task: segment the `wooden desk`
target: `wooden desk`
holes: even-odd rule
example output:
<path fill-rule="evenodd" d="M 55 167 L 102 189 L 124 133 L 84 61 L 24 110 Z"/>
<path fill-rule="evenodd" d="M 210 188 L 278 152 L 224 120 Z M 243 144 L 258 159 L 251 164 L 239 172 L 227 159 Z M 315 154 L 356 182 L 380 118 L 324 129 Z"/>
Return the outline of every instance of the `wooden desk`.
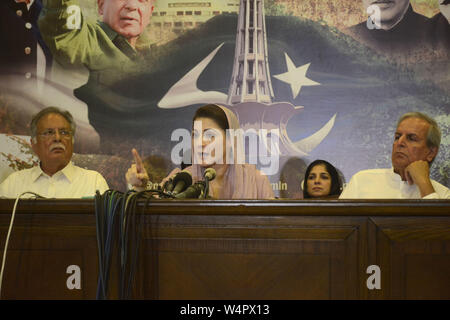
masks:
<path fill-rule="evenodd" d="M 139 299 L 322 299 L 450 299 L 450 201 L 437 200 L 419 201 L 354 201 L 344 200 L 322 201 L 164 201 L 153 201 L 145 210 L 143 221 L 143 238 L 136 277 L 136 285 L 133 297 Z M 95 299 L 97 284 L 97 247 L 94 208 L 93 200 L 22 200 L 19 204 L 9 247 L 2 296 L 7 299 Z M 0 248 L 3 249 L 14 200 L 0 200 Z M 66 286 L 68 265 L 79 265 L 82 273 L 82 290 L 69 290 Z M 368 265 L 378 265 L 381 270 L 381 290 L 367 290 Z"/>

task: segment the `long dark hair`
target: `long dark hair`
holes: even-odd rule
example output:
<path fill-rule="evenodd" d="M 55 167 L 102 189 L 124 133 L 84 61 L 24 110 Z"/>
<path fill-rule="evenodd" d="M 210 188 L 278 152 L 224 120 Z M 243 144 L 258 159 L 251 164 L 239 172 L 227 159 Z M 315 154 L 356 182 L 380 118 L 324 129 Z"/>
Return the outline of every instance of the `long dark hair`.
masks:
<path fill-rule="evenodd" d="M 307 168 L 304 177 L 303 188 L 303 198 L 312 198 L 308 191 L 307 184 L 307 180 L 311 170 L 318 165 L 324 165 L 327 171 L 331 177 L 331 183 L 330 192 L 328 196 L 339 196 L 342 191 L 342 183 L 340 178 L 338 172 L 335 167 L 328 162 L 324 160 L 318 160 L 313 161 Z"/>

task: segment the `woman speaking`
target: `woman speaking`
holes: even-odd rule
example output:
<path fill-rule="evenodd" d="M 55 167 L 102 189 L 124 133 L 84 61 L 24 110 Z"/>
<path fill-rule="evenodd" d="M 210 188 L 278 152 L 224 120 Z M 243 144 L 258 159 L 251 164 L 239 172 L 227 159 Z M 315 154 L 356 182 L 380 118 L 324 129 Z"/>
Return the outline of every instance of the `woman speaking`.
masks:
<path fill-rule="evenodd" d="M 242 137 L 239 133 L 239 123 L 234 113 L 230 110 L 220 105 L 210 104 L 199 108 L 194 115 L 192 132 L 191 153 L 193 164 L 183 170 L 191 174 L 194 183 L 203 179 L 204 171 L 208 168 L 214 168 L 217 177 L 209 183 L 209 196 L 214 199 L 272 199 L 274 195 L 268 178 L 251 164 L 239 164 L 237 159 L 244 154 L 242 148 L 243 144 Z M 148 181 L 148 175 L 136 150 L 132 150 L 136 163 L 129 168 L 126 174 L 127 183 L 133 186 L 136 191 L 143 191 Z M 222 147 L 212 149 L 210 145 L 212 139 L 221 135 Z M 227 143 L 227 131 L 231 129 L 238 133 L 233 137 L 232 141 Z M 176 168 L 160 183 L 162 184 L 182 170 Z M 222 150 L 222 156 L 214 154 L 218 150 Z M 201 127 L 201 133 L 197 129 Z"/>

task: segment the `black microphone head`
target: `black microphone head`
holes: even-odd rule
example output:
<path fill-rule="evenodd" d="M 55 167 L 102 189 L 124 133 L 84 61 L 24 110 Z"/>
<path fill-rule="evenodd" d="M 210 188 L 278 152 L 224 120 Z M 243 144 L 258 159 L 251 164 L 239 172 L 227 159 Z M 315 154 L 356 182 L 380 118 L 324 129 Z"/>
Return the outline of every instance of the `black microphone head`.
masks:
<path fill-rule="evenodd" d="M 181 171 L 174 177 L 173 182 L 174 185 L 173 194 L 177 194 L 187 189 L 186 188 L 192 185 L 193 179 L 192 181 L 192 176 L 189 172 L 185 171 Z"/>
<path fill-rule="evenodd" d="M 170 179 L 165 182 L 163 186 L 163 190 L 168 191 L 166 192 L 170 192 L 172 191 L 174 187 L 173 180 L 171 177 Z"/>
<path fill-rule="evenodd" d="M 188 187 L 185 191 L 175 195 L 175 198 L 178 199 L 194 199 L 199 198 L 199 197 L 204 189 L 204 185 L 203 182 L 198 182 Z"/>
<path fill-rule="evenodd" d="M 216 173 L 215 169 L 211 168 L 207 168 L 204 173 L 204 177 L 208 180 L 210 181 L 214 180 L 215 176 L 216 178 Z"/>

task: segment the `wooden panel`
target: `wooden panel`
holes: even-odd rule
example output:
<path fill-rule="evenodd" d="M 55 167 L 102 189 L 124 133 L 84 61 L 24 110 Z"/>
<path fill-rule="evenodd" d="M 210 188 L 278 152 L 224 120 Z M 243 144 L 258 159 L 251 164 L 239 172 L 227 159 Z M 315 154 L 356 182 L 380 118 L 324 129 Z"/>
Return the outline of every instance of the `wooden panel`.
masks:
<path fill-rule="evenodd" d="M 377 256 L 382 275 L 382 284 L 383 298 L 404 299 L 450 299 L 450 224 L 448 219 L 432 217 L 415 217 L 407 220 L 396 218 L 371 218 L 376 227 Z"/>
<path fill-rule="evenodd" d="M 317 254 L 310 255 L 304 254 L 273 254 L 205 253 L 161 252 L 159 259 L 159 277 L 160 299 L 286 299 L 330 299 L 331 264 L 330 256 Z"/>
<path fill-rule="evenodd" d="M 17 215 L 10 239 L 3 283 L 2 298 L 9 299 L 94 299 L 97 285 L 97 247 L 95 235 L 95 228 L 93 216 L 78 217 L 70 214 L 52 215 L 39 215 Z M 66 285 L 66 280 L 70 275 L 66 273 L 67 267 L 71 265 L 78 265 L 81 270 L 81 290 L 69 290 Z M 0 215 L 0 246 L 2 253 L 9 222 Z"/>
<path fill-rule="evenodd" d="M 153 222 L 152 233 L 147 235 L 146 263 L 144 269 L 153 271 L 153 276 L 146 278 L 144 291 L 153 294 L 145 298 L 175 299 L 345 299 L 358 297 L 359 285 L 358 251 L 360 238 L 359 231 L 363 226 L 364 220 L 353 218 L 344 219 L 317 217 L 276 218 L 276 223 L 271 219 L 263 217 L 211 217 L 191 216 L 187 219 L 182 217 L 160 217 Z"/>
<path fill-rule="evenodd" d="M 158 299 L 407 299 L 425 298 L 450 299 L 449 289 L 450 245 L 450 201 L 397 201 L 392 200 L 358 201 L 154 201 L 146 208 L 140 203 L 139 214 L 143 214 L 142 224 L 143 240 L 140 250 L 133 291 L 133 298 Z M 97 248 L 93 200 L 25 200 L 20 202 L 9 247 L 3 294 L 7 299 L 95 299 L 97 283 Z M 82 288 L 79 292 L 66 289 L 66 267 L 73 263 L 82 268 Z M 13 201 L 0 199 L 0 249 L 2 249 L 10 219 Z M 374 263 L 381 267 L 382 290 L 368 290 L 366 268 Z M 113 260 L 111 283 L 112 298 L 117 297 L 117 263 Z"/>
<path fill-rule="evenodd" d="M 405 260 L 405 284 L 406 299 L 450 299 L 450 251 L 447 251 L 447 255 L 425 254 L 406 255 Z"/>
<path fill-rule="evenodd" d="M 85 298 L 82 290 L 69 290 L 66 285 L 67 276 L 66 270 L 69 265 L 78 265 L 83 270 L 87 269 L 83 262 L 83 252 L 79 251 L 37 250 L 11 250 L 8 254 L 8 258 L 4 276 L 4 281 L 2 299 L 80 299 Z M 83 276 L 81 286 L 84 289 L 87 284 Z"/>

